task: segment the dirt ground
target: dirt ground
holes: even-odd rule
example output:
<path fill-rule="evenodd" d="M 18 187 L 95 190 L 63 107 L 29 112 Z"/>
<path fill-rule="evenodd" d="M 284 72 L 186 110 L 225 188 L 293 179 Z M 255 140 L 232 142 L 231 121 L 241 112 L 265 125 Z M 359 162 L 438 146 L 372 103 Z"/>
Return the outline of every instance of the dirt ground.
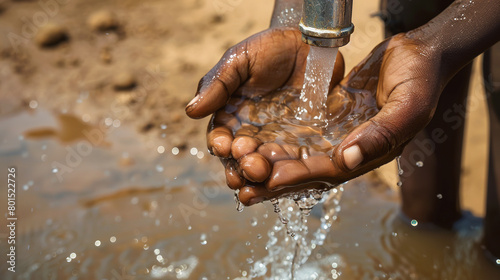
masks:
<path fill-rule="evenodd" d="M 134 127 L 148 137 L 164 137 L 167 150 L 173 147 L 204 146 L 206 121 L 193 121 L 184 116 L 184 107 L 194 94 L 199 78 L 213 66 L 228 47 L 267 27 L 272 9 L 272 0 L 210 0 L 160 1 L 110 0 L 106 1 L 88 0 L 0 0 L 0 118 L 5 118 L 22 110 L 42 107 L 59 112 L 70 112 L 88 123 L 97 124 L 109 118 Z M 486 111 L 478 68 L 476 63 L 471 91 L 463 176 L 463 205 L 479 216 L 484 213 L 486 167 L 487 131 Z M 356 30 L 349 45 L 342 48 L 349 69 L 359 62 L 382 38 L 382 22 L 370 15 L 378 11 L 377 1 L 359 0 L 354 2 L 353 20 Z M 395 167 L 393 162 L 375 172 L 395 187 Z M 176 134 L 163 135 L 160 128 L 166 125 Z M 84 99 L 91 102 L 80 102 Z"/>

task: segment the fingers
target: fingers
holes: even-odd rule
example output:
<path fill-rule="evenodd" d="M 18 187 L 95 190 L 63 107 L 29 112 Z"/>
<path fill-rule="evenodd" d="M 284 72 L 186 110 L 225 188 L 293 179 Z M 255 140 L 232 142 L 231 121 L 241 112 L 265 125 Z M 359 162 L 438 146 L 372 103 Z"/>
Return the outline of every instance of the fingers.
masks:
<path fill-rule="evenodd" d="M 233 140 L 233 131 L 240 128 L 240 123 L 234 115 L 229 114 L 222 110 L 219 110 L 212 118 L 208 129 L 209 131 L 207 134 L 207 144 L 208 148 L 214 155 L 219 157 L 226 158 L 230 157 L 231 153 L 231 147 Z"/>
<path fill-rule="evenodd" d="M 221 126 L 213 129 L 207 135 L 207 144 L 208 148 L 215 156 L 223 158 L 229 158 L 231 154 L 231 147 L 233 139 L 233 135 L 231 130 L 225 126 Z"/>
<path fill-rule="evenodd" d="M 245 155 L 252 153 L 261 145 L 261 142 L 257 139 L 252 137 L 246 136 L 236 137 L 232 144 L 231 149 L 232 154 L 233 158 L 237 160 L 244 156 Z"/>
<path fill-rule="evenodd" d="M 239 161 L 239 166 L 241 170 L 242 175 L 248 180 L 254 182 L 262 182 L 266 180 L 270 174 L 272 166 L 261 154 L 257 153 L 252 153 L 243 157 Z"/>
<path fill-rule="evenodd" d="M 216 65 L 200 80 L 196 95 L 186 107 L 186 112 L 189 117 L 194 118 L 201 118 L 213 113 L 220 108 L 225 105 L 231 95 L 240 85 L 246 81 L 248 77 L 249 61 L 249 57 L 247 51 L 247 44 L 240 43 L 227 51 Z"/>
<path fill-rule="evenodd" d="M 234 161 L 231 160 L 226 166 L 225 172 L 226 178 L 226 182 L 229 187 L 229 188 L 234 189 L 234 190 L 239 189 L 244 186 L 245 181 L 240 175 L 237 171 L 236 165 Z"/>
<path fill-rule="evenodd" d="M 270 178 L 266 183 L 266 188 L 270 191 L 274 192 L 288 187 L 303 184 L 309 182 L 321 181 L 330 182 L 339 173 L 337 168 L 333 164 L 329 156 L 326 155 L 310 156 L 304 153 L 299 160 L 285 160 L 276 162 L 273 167 L 272 173 L 270 174 Z"/>

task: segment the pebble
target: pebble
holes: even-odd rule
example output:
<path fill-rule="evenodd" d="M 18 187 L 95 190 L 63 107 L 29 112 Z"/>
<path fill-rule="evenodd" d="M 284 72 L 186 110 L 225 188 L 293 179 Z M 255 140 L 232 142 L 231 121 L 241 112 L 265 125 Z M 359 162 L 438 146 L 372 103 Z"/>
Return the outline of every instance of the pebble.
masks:
<path fill-rule="evenodd" d="M 90 28 L 91 29 L 95 31 L 107 31 L 115 29 L 118 27 L 118 21 L 115 15 L 115 14 L 108 10 L 100 10 L 91 14 L 88 18 L 87 23 Z"/>
<path fill-rule="evenodd" d="M 133 74 L 127 71 L 122 71 L 124 72 L 120 72 L 114 77 L 113 82 L 113 86 L 115 90 L 129 90 L 136 86 L 136 80 Z"/>
<path fill-rule="evenodd" d="M 102 62 L 107 64 L 111 63 L 112 59 L 111 53 L 109 49 L 107 48 L 103 48 L 100 53 L 100 58 Z"/>
<path fill-rule="evenodd" d="M 68 36 L 67 32 L 64 27 L 58 24 L 52 23 L 48 23 L 40 28 L 35 38 L 35 42 L 38 46 L 43 47 L 48 47 L 55 46 L 67 40 Z"/>

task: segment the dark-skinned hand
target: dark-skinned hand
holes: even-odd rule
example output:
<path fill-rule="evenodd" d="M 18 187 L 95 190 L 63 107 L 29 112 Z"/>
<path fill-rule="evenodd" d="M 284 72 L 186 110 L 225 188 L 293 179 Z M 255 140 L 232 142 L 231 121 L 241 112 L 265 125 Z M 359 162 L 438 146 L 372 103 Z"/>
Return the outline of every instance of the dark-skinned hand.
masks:
<path fill-rule="evenodd" d="M 207 138 L 208 148 L 225 164 L 228 187 L 240 190 L 239 197 L 244 204 L 249 205 L 265 200 L 310 188 L 323 188 L 336 185 L 356 177 L 390 161 L 401 152 L 406 143 L 422 129 L 432 117 L 443 83 L 439 78 L 440 65 L 436 61 L 433 52 L 422 43 L 408 38 L 403 34 L 392 37 L 378 45 L 367 58 L 358 65 L 340 82 L 344 70 L 342 57 L 338 55 L 326 108 L 328 127 L 308 126 L 294 119 L 294 110 L 299 106 L 298 93 L 302 86 L 309 47 L 300 41 L 300 32 L 292 29 L 269 29 L 245 40 L 227 51 L 219 62 L 200 82 L 197 95 L 186 109 L 188 116 L 195 118 L 201 118 L 215 112 L 210 123 Z"/>

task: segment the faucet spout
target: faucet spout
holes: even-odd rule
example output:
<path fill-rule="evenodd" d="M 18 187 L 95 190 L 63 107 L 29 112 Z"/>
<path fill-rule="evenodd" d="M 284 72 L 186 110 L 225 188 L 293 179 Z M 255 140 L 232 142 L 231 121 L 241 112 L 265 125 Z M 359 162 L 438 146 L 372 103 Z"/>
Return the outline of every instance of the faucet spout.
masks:
<path fill-rule="evenodd" d="M 352 15 L 352 0 L 304 0 L 302 18 L 298 27 L 302 33 L 302 41 L 310 45 L 322 47 L 340 47 L 346 45 L 350 40 L 350 36 L 354 30 L 354 26 L 351 21 Z"/>

